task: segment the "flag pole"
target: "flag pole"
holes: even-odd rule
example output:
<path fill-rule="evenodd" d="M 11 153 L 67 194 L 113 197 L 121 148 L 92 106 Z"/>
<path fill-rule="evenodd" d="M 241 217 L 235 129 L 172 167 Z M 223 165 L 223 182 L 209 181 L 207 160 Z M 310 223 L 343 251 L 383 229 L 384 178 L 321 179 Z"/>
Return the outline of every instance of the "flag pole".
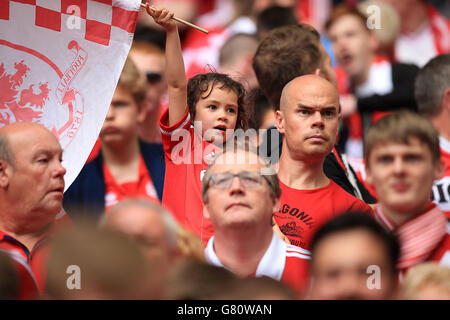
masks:
<path fill-rule="evenodd" d="M 194 24 L 177 17 L 173 16 L 172 19 L 176 21 L 186 25 L 202 32 L 206 34 L 210 33 L 208 31 L 208 30 L 202 28 Z M 141 7 L 146 8 L 146 4 L 145 3 L 141 3 Z M 151 6 L 150 8 L 149 6 L 150 10 L 154 11 L 154 10 Z"/>

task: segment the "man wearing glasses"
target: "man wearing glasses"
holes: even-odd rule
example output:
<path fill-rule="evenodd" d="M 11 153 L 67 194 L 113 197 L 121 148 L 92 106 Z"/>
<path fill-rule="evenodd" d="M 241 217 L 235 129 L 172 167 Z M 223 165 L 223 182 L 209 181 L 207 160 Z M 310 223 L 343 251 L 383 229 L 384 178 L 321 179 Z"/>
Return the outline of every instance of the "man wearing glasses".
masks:
<path fill-rule="evenodd" d="M 308 283 L 308 271 L 309 251 L 287 244 L 276 235 L 272 228 L 272 215 L 279 210 L 279 202 L 281 194 L 277 175 L 269 163 L 265 163 L 255 152 L 241 147 L 236 148 L 225 148 L 223 153 L 217 156 L 208 168 L 202 181 L 202 195 L 204 206 L 204 215 L 211 220 L 214 230 L 214 235 L 209 241 L 205 251 L 206 260 L 211 264 L 229 269 L 237 275 L 243 277 L 256 277 L 267 276 L 287 284 L 301 298 Z"/>

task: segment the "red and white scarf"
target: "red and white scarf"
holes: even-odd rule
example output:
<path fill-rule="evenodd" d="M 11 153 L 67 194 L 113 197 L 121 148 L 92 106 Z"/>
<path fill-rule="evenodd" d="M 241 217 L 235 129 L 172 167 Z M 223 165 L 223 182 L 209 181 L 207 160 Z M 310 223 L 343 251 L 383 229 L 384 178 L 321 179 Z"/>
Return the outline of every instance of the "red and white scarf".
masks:
<path fill-rule="evenodd" d="M 427 207 L 424 212 L 420 214 L 399 226 L 396 227 L 382 211 L 381 206 L 377 205 L 374 214 L 376 220 L 389 231 L 394 233 L 398 236 L 400 244 L 400 256 L 397 267 L 400 269 L 407 269 L 420 263 L 425 261 L 429 257 L 446 235 L 447 231 L 447 222 L 445 214 L 437 208 L 434 203 L 430 203 Z"/>
<path fill-rule="evenodd" d="M 439 13 L 431 4 L 427 4 L 427 12 L 431 29 L 434 39 L 433 38 L 436 48 L 438 54 L 444 54 L 450 52 L 450 20 L 439 14 Z"/>

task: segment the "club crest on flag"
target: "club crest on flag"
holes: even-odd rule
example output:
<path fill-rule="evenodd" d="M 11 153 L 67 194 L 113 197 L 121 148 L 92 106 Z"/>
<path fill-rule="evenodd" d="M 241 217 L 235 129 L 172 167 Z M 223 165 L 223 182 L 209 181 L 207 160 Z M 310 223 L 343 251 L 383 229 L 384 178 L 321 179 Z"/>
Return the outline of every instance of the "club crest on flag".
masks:
<path fill-rule="evenodd" d="M 63 148 L 67 147 L 75 136 L 82 123 L 84 106 L 82 94 L 76 89 L 69 86 L 86 63 L 87 53 L 80 47 L 76 41 L 71 41 L 68 46 L 68 53 L 75 53 L 74 60 L 63 74 L 59 67 L 46 57 L 33 49 L 22 46 L 18 46 L 8 42 L 0 40 L 0 46 L 4 46 L 11 50 L 18 50 L 23 58 L 21 61 L 12 61 L 8 67 L 3 61 L 0 65 L 0 87 L 2 91 L 0 95 L 0 127 L 15 122 L 39 122 L 45 125 L 58 137 Z M 49 81 L 43 82 L 41 76 L 33 73 L 32 66 L 36 66 L 37 61 L 29 61 L 38 59 L 43 65 L 39 69 L 48 69 L 47 78 L 53 76 L 60 78 L 58 85 L 54 88 L 49 87 Z M 17 57 L 16 53 L 12 52 L 8 57 Z M 14 71 L 6 71 L 12 67 Z"/>

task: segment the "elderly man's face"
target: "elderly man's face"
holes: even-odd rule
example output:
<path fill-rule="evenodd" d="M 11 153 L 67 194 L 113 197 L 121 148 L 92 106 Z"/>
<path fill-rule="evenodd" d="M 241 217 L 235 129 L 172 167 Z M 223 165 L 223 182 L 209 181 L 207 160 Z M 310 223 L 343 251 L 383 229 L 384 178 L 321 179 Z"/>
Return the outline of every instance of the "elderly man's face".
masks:
<path fill-rule="evenodd" d="M 43 127 L 32 127 L 30 128 L 13 132 L 9 136 L 9 140 L 15 161 L 15 168 L 9 165 L 8 186 L 8 193 L 12 201 L 17 200 L 21 207 L 21 214 L 32 214 L 31 218 L 39 218 L 46 217 L 50 221 L 62 210 L 62 204 L 64 188 L 64 176 L 66 171 L 62 164 L 62 149 L 56 137 Z"/>
<path fill-rule="evenodd" d="M 270 230 L 271 226 L 271 216 L 279 209 L 279 199 L 272 198 L 268 181 L 260 175 L 260 184 L 255 184 L 251 187 L 243 185 L 240 179 L 237 177 L 232 178 L 229 188 L 217 188 L 210 181 L 210 186 L 208 192 L 208 201 L 204 207 L 205 217 L 210 218 L 215 230 L 227 228 L 244 228 L 261 224 L 265 224 Z M 237 174 L 241 173 L 248 174 L 249 179 L 252 174 L 260 174 L 263 168 L 256 156 L 250 153 L 242 151 L 238 151 L 235 153 L 227 153 L 218 157 L 210 172 L 212 177 L 225 173 Z"/>

